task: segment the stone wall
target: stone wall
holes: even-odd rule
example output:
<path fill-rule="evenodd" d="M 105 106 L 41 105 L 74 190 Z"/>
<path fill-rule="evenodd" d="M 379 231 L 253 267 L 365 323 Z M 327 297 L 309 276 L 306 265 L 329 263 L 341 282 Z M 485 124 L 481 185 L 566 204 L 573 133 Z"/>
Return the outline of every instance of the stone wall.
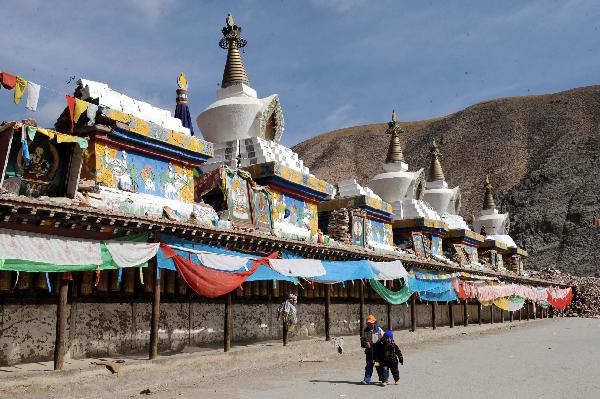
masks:
<path fill-rule="evenodd" d="M 148 348 L 151 304 L 147 302 L 113 303 L 91 302 L 80 302 L 68 305 L 67 340 L 68 356 L 76 358 L 115 356 L 119 354 L 138 353 L 145 355 Z M 56 304 L 1 304 L 0 309 L 0 366 L 19 363 L 51 360 L 53 356 L 56 318 Z M 214 302 L 182 301 L 160 303 L 159 351 L 181 351 L 186 347 L 222 346 L 224 303 Z M 233 303 L 233 345 L 246 342 L 281 338 L 281 324 L 275 320 L 278 303 L 258 302 Z M 301 302 L 298 307 L 299 322 L 290 339 L 313 336 L 324 336 L 324 304 L 319 302 Z M 359 305 L 355 302 L 335 302 L 331 303 L 331 335 L 349 335 L 358 334 L 359 324 Z M 410 307 L 404 304 L 392 306 L 392 326 L 394 330 L 411 328 Z M 364 303 L 365 316 L 372 313 L 378 316 L 380 325 L 385 328 L 387 324 L 385 303 Z M 431 327 L 431 304 L 417 303 L 417 326 L 422 327 Z M 449 325 L 448 304 L 440 303 L 437 310 L 437 326 Z M 454 319 L 457 326 L 463 323 L 462 304 L 454 304 Z M 477 323 L 477 304 L 469 304 L 469 323 Z M 489 307 L 484 307 L 482 313 L 483 322 L 489 322 Z M 495 308 L 495 321 L 500 322 L 500 312 Z M 505 321 L 509 319 L 508 312 L 505 312 Z"/>

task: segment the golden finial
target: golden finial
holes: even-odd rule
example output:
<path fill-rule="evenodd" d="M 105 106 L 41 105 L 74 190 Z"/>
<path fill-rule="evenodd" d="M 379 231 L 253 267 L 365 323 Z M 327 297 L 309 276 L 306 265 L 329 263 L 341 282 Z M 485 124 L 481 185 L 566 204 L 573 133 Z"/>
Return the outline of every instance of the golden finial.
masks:
<path fill-rule="evenodd" d="M 391 135 L 391 138 L 386 158 L 386 163 L 392 163 L 403 162 L 404 159 L 401 146 L 399 133 L 403 131 L 400 125 L 397 121 L 397 115 L 394 109 L 392 113 L 392 118 L 391 122 L 388 122 L 388 128 L 386 131 L 386 133 Z"/>
<path fill-rule="evenodd" d="M 229 12 L 226 18 L 226 25 L 230 27 L 233 27 L 235 25 L 233 17 Z"/>
<path fill-rule="evenodd" d="M 177 80 L 179 90 L 180 89 L 187 90 L 188 88 L 188 84 L 187 79 L 184 73 L 180 73 Z"/>
<path fill-rule="evenodd" d="M 441 164 L 439 158 L 441 154 L 437 145 L 435 138 L 432 138 L 432 146 L 430 152 L 431 156 L 431 160 L 429 169 L 428 174 L 428 181 L 444 180 L 445 178 Z"/>
<path fill-rule="evenodd" d="M 485 210 L 490 209 L 494 209 L 497 207 L 496 206 L 493 195 L 492 186 L 490 182 L 489 175 L 486 175 L 485 184 L 484 189 L 485 187 L 484 202 L 483 209 Z"/>

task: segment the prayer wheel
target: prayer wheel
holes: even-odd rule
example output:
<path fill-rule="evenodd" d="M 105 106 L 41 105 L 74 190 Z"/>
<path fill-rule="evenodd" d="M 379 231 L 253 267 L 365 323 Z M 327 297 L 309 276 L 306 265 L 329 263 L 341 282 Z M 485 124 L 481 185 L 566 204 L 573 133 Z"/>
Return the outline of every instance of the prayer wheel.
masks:
<path fill-rule="evenodd" d="M 146 267 L 142 269 L 143 279 L 144 285 L 143 283 L 142 289 L 143 293 L 148 294 L 152 293 L 153 292 L 152 283 L 153 279 L 152 278 L 152 268 L 150 267 Z"/>
<path fill-rule="evenodd" d="M 119 282 L 119 277 L 118 279 L 119 274 L 119 270 L 110 270 L 110 291 L 113 292 L 119 292 L 121 284 Z"/>
<path fill-rule="evenodd" d="M 19 290 L 30 290 L 32 287 L 32 273 L 28 272 L 20 272 L 19 275 L 16 289 Z"/>
<path fill-rule="evenodd" d="M 254 281 L 253 283 L 252 281 L 253 292 L 253 296 L 256 297 L 260 297 L 261 293 L 260 288 L 260 281 Z"/>
<path fill-rule="evenodd" d="M 47 292 L 48 288 L 46 278 L 46 274 L 44 273 L 35 273 L 34 286 L 35 289 L 38 290 L 42 291 L 42 290 Z"/>
<path fill-rule="evenodd" d="M 261 281 L 259 282 L 260 290 L 260 295 L 263 297 L 267 297 L 268 295 L 268 288 L 267 290 L 268 285 L 268 281 Z"/>
<path fill-rule="evenodd" d="M 10 271 L 0 271 L 0 292 L 10 292 L 12 289 L 12 272 Z"/>
<path fill-rule="evenodd" d="M 323 284 L 318 284 L 318 298 L 324 298 L 325 294 L 325 285 Z"/>
<path fill-rule="evenodd" d="M 100 279 L 96 288 L 99 293 L 107 293 L 110 283 L 110 277 L 109 270 L 101 270 L 100 273 Z M 97 277 L 97 271 L 96 273 L 95 271 L 96 275 Z"/>
<path fill-rule="evenodd" d="M 183 296 L 187 296 L 187 285 L 186 283 L 181 276 L 178 276 L 177 279 L 177 289 L 178 295 Z"/>
<path fill-rule="evenodd" d="M 244 290 L 241 288 L 237 288 L 235 291 L 235 296 L 238 298 L 240 298 L 244 296 Z"/>
<path fill-rule="evenodd" d="M 308 298 L 313 298 L 314 296 L 314 290 L 311 283 L 310 285 L 310 283 L 306 285 L 304 290 L 303 293 L 303 297 Z"/>
<path fill-rule="evenodd" d="M 164 290 L 165 294 L 167 294 L 174 295 L 175 293 L 176 275 L 175 271 L 163 269 L 164 276 L 165 282 L 165 286 Z"/>
<path fill-rule="evenodd" d="M 272 285 L 273 283 L 272 287 L 273 297 L 276 298 L 280 297 L 280 288 L 281 284 L 277 280 L 273 280 Z"/>
<path fill-rule="evenodd" d="M 80 273 L 80 277 L 81 281 L 79 291 L 79 296 L 87 296 L 92 295 L 95 276 L 95 272 L 89 271 L 85 271 Z"/>
<path fill-rule="evenodd" d="M 252 295 L 252 283 L 250 282 L 246 282 L 241 286 L 243 286 L 244 296 L 246 298 L 250 298 Z"/>
<path fill-rule="evenodd" d="M 134 294 L 135 286 L 135 277 L 139 269 L 127 267 L 129 268 L 124 268 L 122 278 L 123 291 L 125 294 L 132 295 Z"/>

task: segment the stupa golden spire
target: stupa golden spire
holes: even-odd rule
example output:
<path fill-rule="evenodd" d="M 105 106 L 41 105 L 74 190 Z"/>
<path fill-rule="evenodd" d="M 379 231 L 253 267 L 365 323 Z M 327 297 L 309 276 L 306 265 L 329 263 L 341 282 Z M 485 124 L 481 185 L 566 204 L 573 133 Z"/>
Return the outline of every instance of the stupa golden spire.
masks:
<path fill-rule="evenodd" d="M 388 122 L 388 127 L 385 134 L 390 134 L 391 138 L 388 150 L 386 159 L 385 163 L 398 163 L 404 161 L 400 139 L 400 132 L 404 132 L 400 125 L 397 121 L 397 116 L 395 110 L 392 113 L 392 118 L 390 122 Z"/>
<path fill-rule="evenodd" d="M 440 162 L 439 157 L 441 153 L 434 137 L 432 140 L 432 146 L 430 150 L 431 160 L 428 173 L 428 181 L 444 180 L 445 178 L 442 167 Z"/>
<path fill-rule="evenodd" d="M 247 43 L 247 41 L 241 37 L 242 28 L 236 25 L 231 14 L 228 14 L 226 21 L 226 26 L 222 28 L 223 37 L 219 43 L 220 47 L 228 50 L 226 63 L 223 75 L 221 87 L 225 88 L 238 83 L 244 83 L 249 86 L 249 80 L 240 54 L 239 49 L 244 47 Z"/>
<path fill-rule="evenodd" d="M 484 199 L 483 209 L 485 210 L 490 209 L 494 209 L 497 207 L 496 206 L 493 195 L 492 186 L 489 179 L 489 175 L 486 175 L 485 185 L 484 186 L 485 190 Z"/>

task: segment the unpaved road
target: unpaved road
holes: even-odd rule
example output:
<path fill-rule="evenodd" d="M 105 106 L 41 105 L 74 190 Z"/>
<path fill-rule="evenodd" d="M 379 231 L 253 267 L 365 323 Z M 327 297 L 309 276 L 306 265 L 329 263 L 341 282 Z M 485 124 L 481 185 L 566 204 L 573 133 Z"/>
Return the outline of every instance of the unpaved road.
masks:
<path fill-rule="evenodd" d="M 102 368 L 90 369 L 89 359 L 75 361 L 71 369 L 87 363 L 80 373 L 54 373 L 46 370 L 51 365 L 43 363 L 0 369 L 0 398 L 84 398 L 103 399 L 132 398 L 200 398 L 204 399 L 253 398 L 267 399 L 324 398 L 387 398 L 475 398 L 479 399 L 536 398 L 600 398 L 600 319 L 556 318 L 537 321 L 439 329 L 435 331 L 421 329 L 415 334 L 404 330 L 396 334 L 404 353 L 405 365 L 401 367 L 401 384 L 397 386 L 360 385 L 364 366 L 364 355 L 357 349 L 338 356 L 329 344 L 322 341 L 299 342 L 287 349 L 280 347 L 258 346 L 253 353 L 241 351 L 213 356 L 217 363 L 207 363 L 210 359 L 194 354 L 189 355 L 162 356 L 164 363 L 149 363 L 143 360 L 128 366 L 114 376 Z M 257 356 L 256 350 L 266 355 L 278 349 L 285 360 L 289 356 L 290 361 L 272 366 L 264 361 L 270 356 Z M 243 370 L 223 374 L 223 369 L 243 364 L 242 359 L 251 360 Z M 346 348 L 358 344 L 358 337 L 346 337 Z M 312 354 L 299 355 L 298 348 L 312 348 Z M 298 359 L 319 360 L 318 353 L 324 361 L 299 363 Z"/>
<path fill-rule="evenodd" d="M 360 354 L 345 355 L 323 363 L 298 363 L 273 370 L 252 371 L 202 384 L 192 389 L 180 390 L 175 387 L 152 396 L 158 398 L 258 398 L 262 399 L 329 398 L 387 398 L 475 398 L 479 399 L 536 398 L 600 398 L 600 319 L 563 318 L 546 320 L 523 327 L 427 344 L 419 348 L 409 347 L 403 348 L 405 364 L 401 369 L 401 385 L 383 387 L 376 385 L 364 386 L 356 383 L 362 378 L 363 359 Z"/>

